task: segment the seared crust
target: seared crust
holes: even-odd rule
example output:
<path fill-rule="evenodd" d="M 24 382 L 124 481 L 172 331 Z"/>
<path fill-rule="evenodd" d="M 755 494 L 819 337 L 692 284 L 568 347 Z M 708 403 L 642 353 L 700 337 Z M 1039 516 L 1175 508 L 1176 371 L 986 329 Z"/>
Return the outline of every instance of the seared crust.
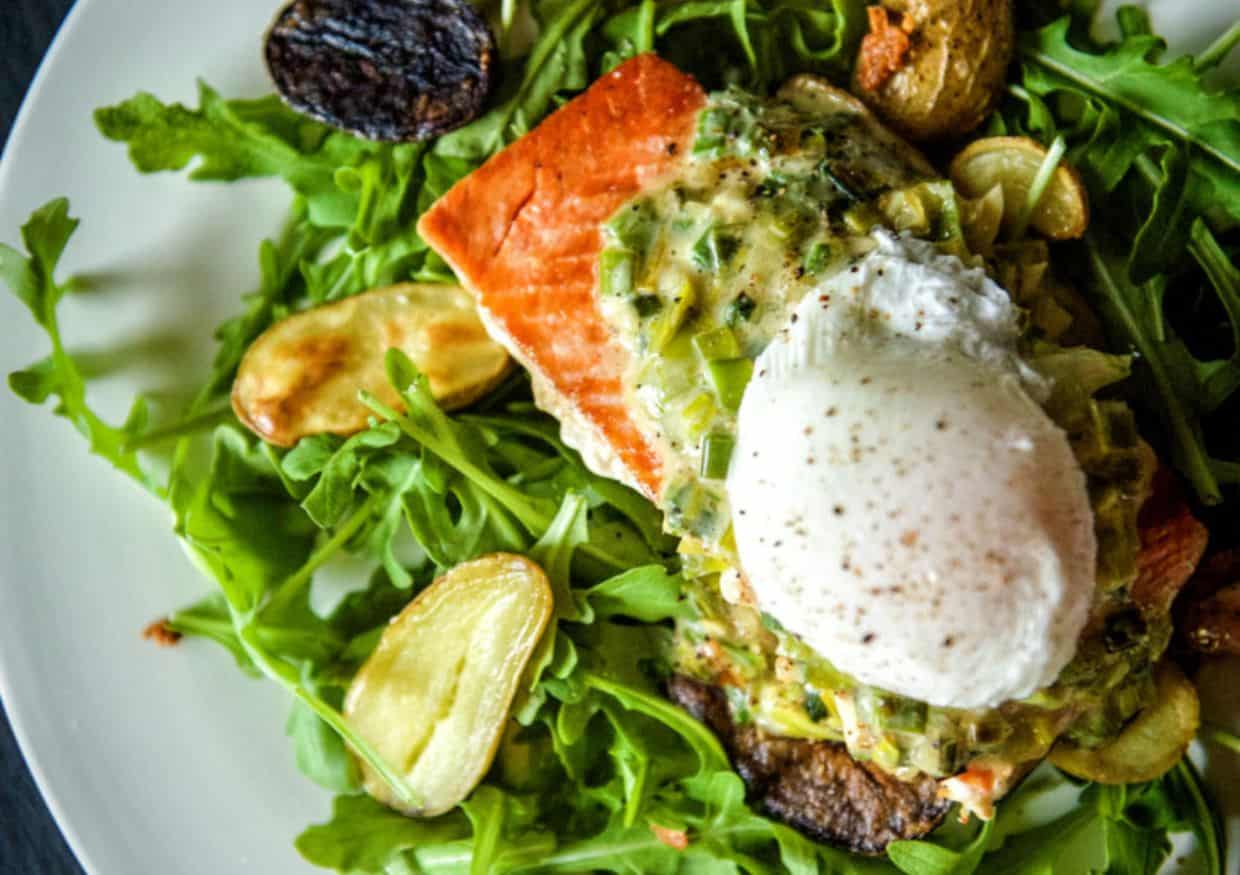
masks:
<path fill-rule="evenodd" d="M 941 823 L 951 804 L 938 797 L 938 783 L 927 775 L 911 782 L 900 781 L 872 765 L 853 760 L 842 743 L 773 737 L 754 727 L 734 724 L 722 690 L 679 675 L 671 677 L 666 687 L 669 698 L 712 729 L 720 737 L 736 769 L 748 785 L 750 801 L 765 812 L 818 840 L 866 854 L 880 854 L 891 841 L 921 837 Z"/>

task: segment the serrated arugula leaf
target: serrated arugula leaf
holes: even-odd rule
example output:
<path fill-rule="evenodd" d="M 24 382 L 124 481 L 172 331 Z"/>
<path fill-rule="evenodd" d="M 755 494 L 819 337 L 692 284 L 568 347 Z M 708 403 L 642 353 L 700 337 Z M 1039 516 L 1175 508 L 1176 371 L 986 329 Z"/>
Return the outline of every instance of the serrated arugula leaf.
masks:
<path fill-rule="evenodd" d="M 1067 15 L 1041 29 L 1023 34 L 1018 51 L 1025 68 L 1024 87 L 1042 96 L 1058 91 L 1069 91 L 1101 101 L 1131 116 L 1125 123 L 1137 122 L 1153 129 L 1164 137 L 1194 151 L 1199 160 L 1211 163 L 1234 174 L 1240 174 L 1240 93 L 1215 89 L 1204 80 L 1202 73 L 1187 56 L 1159 64 L 1166 43 L 1143 28 L 1135 29 L 1129 24 L 1126 38 L 1098 53 L 1076 48 L 1069 39 L 1071 20 Z M 1080 153 L 1087 163 L 1093 159 L 1091 150 Z"/>
<path fill-rule="evenodd" d="M 95 111 L 95 124 L 106 138 L 128 144 L 130 157 L 135 167 L 143 173 L 180 170 L 197 161 L 189 176 L 194 180 L 231 181 L 246 178 L 281 177 L 304 199 L 312 222 L 322 227 L 341 228 L 351 225 L 358 211 L 359 193 L 336 185 L 337 170 L 352 165 L 380 147 L 330 129 L 288 109 L 276 96 L 250 101 L 226 101 L 206 83 L 199 82 L 199 105 L 195 110 L 179 104 L 166 104 L 145 92 L 119 104 Z"/>
<path fill-rule="evenodd" d="M 298 851 L 313 864 L 341 872 L 385 873 L 391 871 L 389 864 L 414 848 L 439 846 L 470 837 L 470 828 L 463 814 L 455 813 L 430 820 L 411 819 L 384 806 L 365 795 L 337 796 L 334 803 L 332 818 L 328 823 L 310 828 L 295 840 Z"/>
<path fill-rule="evenodd" d="M 1104 251 L 1100 243 L 1091 237 L 1086 244 L 1087 256 L 1094 280 L 1093 291 L 1096 305 L 1121 345 L 1140 356 L 1138 375 L 1147 381 L 1151 398 L 1157 398 L 1155 409 L 1170 437 L 1174 463 L 1190 481 L 1204 504 L 1219 504 L 1223 498 L 1219 483 L 1233 481 L 1227 474 L 1226 460 L 1215 459 L 1206 448 L 1201 419 L 1209 410 L 1211 399 L 1204 388 L 1207 380 L 1219 374 L 1238 371 L 1235 362 L 1208 367 L 1194 359 L 1181 342 L 1169 333 L 1160 339 L 1154 327 L 1164 325 L 1161 315 L 1163 282 L 1160 277 L 1140 287 L 1131 282 L 1123 265 Z M 1231 394 L 1237 386 L 1231 385 L 1226 394 Z"/>
<path fill-rule="evenodd" d="M 232 609 L 244 613 L 255 611 L 267 593 L 291 576 L 309 560 L 319 529 L 285 490 L 268 457 L 257 447 L 255 439 L 232 427 L 220 427 L 214 436 L 210 469 L 184 504 L 173 508 L 177 515 L 176 530 L 194 557 L 212 579 L 218 582 Z"/>
<path fill-rule="evenodd" d="M 585 591 L 585 599 L 598 619 L 607 619 L 617 616 L 625 616 L 647 623 L 694 617 L 692 606 L 683 598 L 683 579 L 678 575 L 669 574 L 661 564 L 630 569 Z"/>
<path fill-rule="evenodd" d="M 57 309 L 68 291 L 68 285 L 56 282 L 56 274 L 60 259 L 79 223 L 69 215 L 69 201 L 58 198 L 36 210 L 22 228 L 23 241 L 28 254 L 23 255 L 7 245 L 0 244 L 0 275 L 15 296 L 28 307 L 36 323 L 46 332 L 52 347 L 51 355 L 26 369 L 9 375 L 9 386 L 19 396 L 32 403 L 41 404 L 53 396 L 57 397 L 56 414 L 68 419 L 89 442 L 90 449 L 151 492 L 159 493 L 157 481 L 144 470 L 130 443 L 145 430 L 147 421 L 146 405 L 140 397 L 135 401 L 125 422 L 119 428 L 108 424 L 88 405 L 85 379 L 61 337 Z"/>

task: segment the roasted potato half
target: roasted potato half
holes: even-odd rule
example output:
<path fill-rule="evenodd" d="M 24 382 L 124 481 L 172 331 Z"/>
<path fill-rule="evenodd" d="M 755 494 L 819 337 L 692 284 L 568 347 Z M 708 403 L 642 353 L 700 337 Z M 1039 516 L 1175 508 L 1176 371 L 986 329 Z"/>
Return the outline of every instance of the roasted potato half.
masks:
<path fill-rule="evenodd" d="M 1049 759 L 1055 766 L 1076 777 L 1106 784 L 1138 783 L 1156 779 L 1168 771 L 1181 759 L 1198 730 L 1200 705 L 1195 687 L 1173 663 L 1163 662 L 1156 671 L 1156 700 L 1137 715 L 1113 741 L 1094 749 L 1084 749 L 1060 742 L 1052 751 Z"/>
<path fill-rule="evenodd" d="M 544 571 L 528 559 L 512 554 L 494 554 L 457 566 L 429 586 L 390 623 L 373 652 L 354 679 L 346 695 L 343 712 L 354 728 L 404 779 L 417 798 L 415 808 L 400 803 L 384 780 L 363 764 L 364 788 L 372 797 L 410 816 L 429 817 L 443 813 L 465 799 L 489 769 L 509 720 L 509 710 L 527 664 L 550 620 L 554 598 Z"/>
<path fill-rule="evenodd" d="M 365 429 L 370 412 L 358 399 L 359 390 L 367 390 L 389 405 L 399 405 L 398 395 L 388 382 L 384 367 L 385 352 L 393 346 L 405 352 L 428 378 L 434 396 L 446 408 L 462 407 L 481 397 L 503 378 L 511 366 L 507 352 L 487 335 L 468 292 L 456 285 L 402 284 L 361 294 L 288 317 L 270 327 L 253 343 L 242 360 L 232 391 L 232 407 L 242 422 L 264 440 L 279 446 L 291 446 L 304 436 L 323 433 L 346 435 Z"/>
<path fill-rule="evenodd" d="M 854 76 L 853 91 L 898 132 L 917 142 L 958 137 L 977 127 L 998 102 L 1004 87 L 1005 73 L 1014 49 L 1014 27 L 1010 0 L 887 0 L 869 9 L 870 31 L 862 43 Z"/>
<path fill-rule="evenodd" d="M 1029 194 L 1048 155 L 1047 149 L 1030 138 L 1002 136 L 979 139 L 970 144 L 952 159 L 949 175 L 958 192 L 966 198 L 984 198 L 997 187 L 1002 191 L 1002 228 L 1010 232 L 1024 221 L 1041 235 L 1054 240 L 1079 238 L 1085 231 L 1089 221 L 1088 197 L 1084 184 L 1074 169 L 1062 162 L 1057 165 L 1042 189 L 1041 194 L 1030 213 L 1028 204 Z"/>

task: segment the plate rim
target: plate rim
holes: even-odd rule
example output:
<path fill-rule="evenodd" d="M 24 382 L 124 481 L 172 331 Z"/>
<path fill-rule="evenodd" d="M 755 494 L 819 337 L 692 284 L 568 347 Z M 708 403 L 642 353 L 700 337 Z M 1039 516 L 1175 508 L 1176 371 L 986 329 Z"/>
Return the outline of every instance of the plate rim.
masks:
<path fill-rule="evenodd" d="M 44 764 L 55 752 L 37 745 L 29 726 L 25 710 L 14 706 L 15 687 L 6 660 L 0 658 L 0 698 L 20 754 L 43 803 L 56 827 L 78 864 L 89 875 L 105 875 L 67 810 L 62 797 L 70 788 L 53 786 Z M 66 46 L 77 34 L 86 11 L 97 5 L 96 0 L 75 0 L 57 29 L 55 35 L 39 62 L 0 153 L 0 201 L 9 195 L 12 178 L 17 171 L 13 158 L 27 142 L 32 119 L 41 103 L 51 74 L 62 58 Z M 1228 847 L 1228 862 L 1234 862 L 1240 875 L 1240 847 Z"/>
<path fill-rule="evenodd" d="M 60 793 L 48 779 L 43 760 L 51 751 L 38 751 L 22 708 L 13 707 L 12 685 L 5 660 L 0 658 L 0 700 L 23 762 L 54 824 L 79 866 L 89 875 L 102 875 L 99 868 L 62 802 Z M 51 70 L 58 61 L 64 46 L 78 27 L 85 8 L 96 0 L 74 0 L 37 67 L 29 87 L 24 96 L 0 156 L 0 199 L 4 199 L 10 187 L 9 177 L 16 172 L 10 156 L 18 152 L 18 148 L 27 138 L 29 121 L 39 103 Z"/>

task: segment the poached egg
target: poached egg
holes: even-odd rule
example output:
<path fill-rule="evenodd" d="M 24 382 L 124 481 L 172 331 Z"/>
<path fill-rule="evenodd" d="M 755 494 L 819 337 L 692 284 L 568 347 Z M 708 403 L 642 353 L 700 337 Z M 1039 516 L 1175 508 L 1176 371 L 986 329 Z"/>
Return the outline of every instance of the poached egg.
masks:
<path fill-rule="evenodd" d="M 739 558 L 759 607 L 832 663 L 861 682 L 938 706 L 987 709 L 1047 687 L 1071 659 L 1093 599 L 1097 547 L 1086 480 L 1064 433 L 1039 406 L 1049 387 L 1018 355 L 1019 312 L 1003 289 L 953 256 L 943 256 L 930 244 L 875 231 L 873 250 L 854 265 L 824 281 L 801 301 L 789 323 L 760 355 L 739 411 L 737 444 L 726 480 Z"/>

